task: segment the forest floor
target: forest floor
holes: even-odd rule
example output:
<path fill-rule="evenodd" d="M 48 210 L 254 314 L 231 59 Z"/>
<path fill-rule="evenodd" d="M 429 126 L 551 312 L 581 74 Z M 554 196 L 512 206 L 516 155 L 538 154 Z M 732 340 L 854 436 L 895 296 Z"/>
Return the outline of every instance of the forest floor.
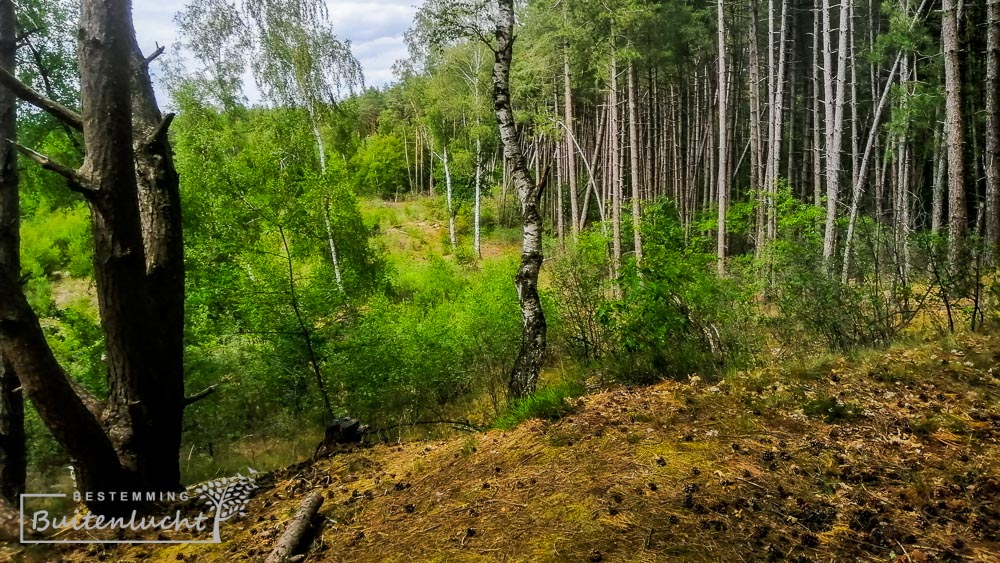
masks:
<path fill-rule="evenodd" d="M 210 546 L 95 546 L 42 551 L 7 551 L 15 559 L 74 561 L 259 561 L 265 558 L 303 498 L 312 491 L 322 491 L 321 528 L 308 550 L 307 561 L 854 561 L 1000 561 L 1000 335 L 966 335 L 947 342 L 925 341 L 844 357 L 832 356 L 744 371 L 717 381 L 664 382 L 647 388 L 614 388 L 577 399 L 575 413 L 556 421 L 531 420 L 510 431 L 495 430 L 440 440 L 358 448 L 265 475 L 243 518 L 224 525 L 222 544 Z"/>

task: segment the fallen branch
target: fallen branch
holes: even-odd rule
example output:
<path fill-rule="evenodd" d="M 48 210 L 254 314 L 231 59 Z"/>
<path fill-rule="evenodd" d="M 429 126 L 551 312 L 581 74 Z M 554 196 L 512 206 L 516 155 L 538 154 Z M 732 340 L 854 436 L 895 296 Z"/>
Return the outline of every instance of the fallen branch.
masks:
<path fill-rule="evenodd" d="M 369 434 L 386 434 L 391 431 L 399 428 L 434 425 L 449 425 L 461 430 L 469 432 L 482 432 L 483 429 L 467 421 L 436 420 L 438 421 L 422 421 L 407 423 L 396 424 L 386 427 L 368 431 Z"/>
<path fill-rule="evenodd" d="M 274 549 L 267 558 L 265 563 L 289 563 L 293 553 L 302 541 L 309 528 L 313 517 L 318 511 L 324 500 L 323 496 L 318 492 L 314 492 L 305 499 L 293 517 Z"/>

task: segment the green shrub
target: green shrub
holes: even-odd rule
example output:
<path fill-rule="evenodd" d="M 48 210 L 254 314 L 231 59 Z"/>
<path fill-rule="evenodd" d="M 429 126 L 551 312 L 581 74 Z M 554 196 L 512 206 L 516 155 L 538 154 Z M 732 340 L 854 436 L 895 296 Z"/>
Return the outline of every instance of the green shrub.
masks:
<path fill-rule="evenodd" d="M 494 421 L 494 426 L 501 429 L 510 430 L 527 420 L 532 419 L 557 420 L 575 411 L 575 406 L 568 400 L 581 396 L 585 390 L 582 384 L 575 382 L 565 382 L 560 384 L 543 388 L 531 395 L 513 402 L 502 415 Z"/>
<path fill-rule="evenodd" d="M 612 283 L 608 278 L 610 263 L 606 250 L 609 241 L 599 230 L 589 229 L 581 233 L 577 243 L 569 242 L 566 250 L 557 255 L 551 266 L 553 295 L 558 313 L 564 329 L 553 342 L 560 347 L 571 357 L 585 361 L 598 360 L 606 354 L 611 343 L 609 327 L 602 320 L 602 310 L 612 295 Z"/>
<path fill-rule="evenodd" d="M 627 267 L 621 279 L 623 290 L 621 299 L 607 303 L 601 313 L 601 320 L 614 332 L 615 348 L 610 357 L 609 368 L 616 377 L 628 383 L 644 384 L 666 377 L 685 377 L 693 373 L 720 374 L 721 370 L 748 362 L 757 346 L 756 313 L 753 303 L 752 285 L 730 277 L 720 279 L 715 270 L 715 255 L 705 250 L 705 242 L 687 237 L 672 202 L 660 201 L 646 208 L 643 222 L 644 259 L 640 269 Z"/>

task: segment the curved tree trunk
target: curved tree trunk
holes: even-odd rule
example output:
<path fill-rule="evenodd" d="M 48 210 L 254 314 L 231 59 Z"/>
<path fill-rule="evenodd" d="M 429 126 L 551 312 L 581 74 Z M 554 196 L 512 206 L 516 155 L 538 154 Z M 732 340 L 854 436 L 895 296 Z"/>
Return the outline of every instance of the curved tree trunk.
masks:
<path fill-rule="evenodd" d="M 542 242 L 542 217 L 539 211 L 539 203 L 544 183 L 535 184 L 528 169 L 525 157 L 519 143 L 510 96 L 510 76 L 514 39 L 514 0 L 498 0 L 498 16 L 496 30 L 496 61 L 494 66 L 493 87 L 494 105 L 506 159 L 510 165 L 516 190 L 521 204 L 523 235 L 521 264 L 516 278 L 516 282 L 523 319 L 522 342 L 510 376 L 509 393 L 512 398 L 521 397 L 533 392 L 536 386 L 546 347 L 546 323 L 538 292 L 538 276 L 543 263 Z"/>
<path fill-rule="evenodd" d="M 5 139 L 16 139 L 16 99 L 12 91 L 0 86 L 0 273 L 15 279 L 20 276 L 19 199 L 18 189 L 19 181 L 15 148 Z M 24 430 L 24 404 L 19 382 L 13 368 L 0 351 L 0 499 L 15 505 L 24 489 L 26 474 L 26 448 Z M 13 0 L 0 0 L 0 68 L 15 75 L 16 55 L 16 21 Z"/>

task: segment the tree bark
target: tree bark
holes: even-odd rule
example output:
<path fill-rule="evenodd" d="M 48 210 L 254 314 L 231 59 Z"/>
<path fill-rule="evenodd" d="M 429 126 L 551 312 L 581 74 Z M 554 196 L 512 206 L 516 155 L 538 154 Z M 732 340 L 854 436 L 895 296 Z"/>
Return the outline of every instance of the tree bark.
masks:
<path fill-rule="evenodd" d="M 13 92 L 7 88 L 0 87 L 0 274 L 16 280 L 20 277 L 19 196 L 19 180 L 16 151 L 10 140 L 16 139 L 17 127 L 16 99 Z M 24 490 L 26 475 L 26 448 L 24 424 L 24 403 L 19 381 L 13 367 L 0 350 L 0 498 L 15 506 Z M 16 20 L 13 0 L 0 0 L 0 70 L 16 75 Z"/>
<path fill-rule="evenodd" d="M 761 124 L 762 111 L 760 97 L 760 82 L 758 36 L 758 22 L 759 18 L 757 0 L 750 0 L 752 21 L 749 29 L 750 39 L 749 69 L 750 77 L 750 91 L 749 98 L 750 108 L 751 164 L 750 183 L 753 195 L 757 200 L 756 224 L 754 241 L 756 258 L 760 258 L 766 242 L 766 220 L 767 200 L 764 194 L 765 187 L 764 183 L 764 144 L 766 140 L 762 137 Z"/>
<path fill-rule="evenodd" d="M 812 131 L 813 183 L 814 204 L 819 208 L 822 204 L 822 180 L 823 176 L 822 165 L 822 147 L 821 134 L 822 120 L 820 116 L 820 106 L 822 102 L 820 91 L 820 70 L 819 57 L 820 17 L 818 10 L 814 8 L 813 43 L 813 72 L 812 76 L 813 94 Z"/>
<path fill-rule="evenodd" d="M 81 3 L 79 42 L 82 125 L 86 147 L 84 165 L 77 171 L 47 163 L 47 167 L 66 176 L 71 188 L 84 194 L 91 208 L 95 277 L 107 358 L 109 399 L 103 406 L 76 386 L 57 363 L 16 277 L 0 274 L 0 347 L 49 430 L 74 460 L 81 491 L 163 491 L 180 489 L 178 456 L 183 408 L 183 259 L 178 186 L 167 137 L 171 116 L 160 117 L 149 80 L 148 63 L 136 47 L 128 0 L 87 0 Z M 125 506 L 92 503 L 94 510 L 125 510 Z"/>
<path fill-rule="evenodd" d="M 569 184 L 570 213 L 572 218 L 571 225 L 571 231 L 575 242 L 579 235 L 579 226 L 576 219 L 579 215 L 577 189 L 578 191 L 574 132 L 575 132 L 569 49 L 568 43 L 564 45 L 563 60 L 564 66 L 563 70 L 564 86 L 564 116 L 567 133 L 566 152 L 567 172 Z M 567 4 L 564 2 L 563 9 L 564 26 L 567 19 Z"/>
<path fill-rule="evenodd" d="M 523 237 L 521 264 L 516 277 L 516 282 L 523 319 L 521 346 L 510 375 L 509 394 L 515 398 L 522 397 L 535 391 L 546 348 L 546 323 L 538 291 L 538 276 L 543 263 L 542 242 L 542 220 L 539 210 L 539 201 L 544 185 L 544 178 L 539 184 L 535 184 L 527 167 L 525 157 L 519 143 L 510 94 L 510 74 L 513 55 L 515 17 L 513 0 L 498 0 L 498 9 L 496 31 L 496 61 L 494 66 L 493 87 L 494 105 L 505 156 L 511 167 L 515 187 L 521 204 Z"/>
<path fill-rule="evenodd" d="M 481 258 L 481 194 L 482 172 L 482 142 L 477 133 L 475 155 L 474 210 L 474 253 L 477 258 Z"/>
<path fill-rule="evenodd" d="M 849 218 L 848 229 L 845 242 L 844 261 L 842 268 L 842 280 L 846 283 L 849 269 L 851 249 L 861 198 L 863 193 L 862 189 L 866 178 L 869 160 L 877 144 L 881 116 L 889 98 L 892 82 L 901 62 L 902 54 L 899 53 L 889 75 L 888 79 L 873 116 L 871 126 L 857 176 L 852 189 L 852 200 Z M 881 207 L 881 189 L 876 192 L 876 219 L 879 219 Z"/>
<path fill-rule="evenodd" d="M 619 164 L 620 140 L 620 128 L 618 114 L 618 84 L 617 79 L 618 69 L 615 43 L 612 37 L 610 68 L 610 76 L 608 110 L 609 114 L 609 147 L 608 156 L 610 167 L 610 187 L 609 192 L 612 209 L 612 256 L 611 273 L 613 279 L 617 279 L 621 268 L 622 251 L 621 228 L 622 186 L 622 176 Z"/>
<path fill-rule="evenodd" d="M 991 247 L 990 255 L 995 261 L 1000 247 L 1000 0 L 987 0 L 987 54 L 986 111 L 987 115 L 986 140 L 987 210 L 987 240 Z"/>
<path fill-rule="evenodd" d="M 837 72 L 835 84 L 836 94 L 833 93 L 832 72 L 829 66 L 832 62 L 830 27 L 830 9 L 829 0 L 824 0 L 824 63 L 827 67 L 824 72 L 826 76 L 827 136 L 826 154 L 827 158 L 826 178 L 827 186 L 827 204 L 823 254 L 824 263 L 829 267 L 836 248 L 836 224 L 839 197 L 843 131 L 846 74 L 849 45 L 846 39 L 850 23 L 848 17 L 851 9 L 845 4 L 854 0 L 843 0 L 840 7 Z"/>
<path fill-rule="evenodd" d="M 323 218 L 332 265 L 334 269 L 335 281 L 340 291 L 343 292 L 344 288 L 337 250 L 332 227 L 330 211 L 330 207 L 331 197 L 325 196 L 323 204 Z M 327 171 L 327 160 L 324 142 L 315 113 L 312 108 L 308 108 L 308 112 L 310 120 L 310 127 L 316 143 L 321 175 L 325 176 Z M 404 154 L 406 150 L 404 146 Z"/>
<path fill-rule="evenodd" d="M 932 188 L 932 198 L 931 231 L 934 233 L 940 233 L 943 225 L 944 209 L 945 182 L 946 168 L 946 153 L 943 130 L 936 135 L 934 158 L 934 168 Z"/>
<path fill-rule="evenodd" d="M 778 45 L 778 60 L 777 67 L 771 69 L 773 73 L 771 83 L 773 89 L 769 93 L 770 106 L 769 115 L 769 132 L 766 177 L 766 187 L 768 194 L 767 233 L 767 240 L 774 241 L 777 235 L 777 222 L 776 201 L 777 185 L 780 162 L 782 133 L 783 129 L 783 110 L 785 77 L 786 45 L 789 4 L 788 0 L 783 0 L 781 8 L 781 20 Z M 773 51 L 769 65 L 773 67 Z M 773 0 L 770 6 L 773 10 Z"/>
<path fill-rule="evenodd" d="M 130 84 L 137 193 L 145 259 L 146 302 L 151 315 L 146 321 L 151 340 L 152 353 L 148 372 L 135 375 L 144 380 L 143 389 L 144 400 L 149 404 L 151 443 L 142 455 L 149 456 L 145 471 L 150 474 L 142 480 L 163 490 L 180 487 L 179 454 L 185 396 L 184 385 L 184 323 L 185 277 L 179 177 L 174 167 L 173 152 L 168 136 L 168 130 L 173 118 L 172 114 L 163 115 L 157 104 L 149 72 L 149 61 L 140 50 L 130 18 L 126 18 L 132 70 Z"/>
<path fill-rule="evenodd" d="M 299 547 L 303 539 L 310 527 L 313 519 L 324 501 L 323 495 L 317 491 L 308 495 L 294 515 L 274 548 L 264 563 L 284 563 L 288 561 Z"/>
<path fill-rule="evenodd" d="M 728 154 L 727 147 L 728 143 L 727 120 L 727 76 L 725 42 L 725 29 L 724 6 L 723 0 L 717 1 L 718 53 L 719 57 L 718 68 L 718 82 L 719 86 L 718 107 L 718 213 L 717 240 L 717 270 L 720 277 L 725 275 L 726 267 L 726 221 L 728 194 Z"/>
<path fill-rule="evenodd" d="M 450 244 L 453 253 L 456 250 L 457 244 L 456 236 L 455 213 L 453 206 L 452 180 L 447 146 L 445 146 L 441 158 L 445 174 L 446 182 L 446 194 L 447 206 L 449 217 L 449 226 Z"/>
<path fill-rule="evenodd" d="M 630 61 L 628 67 L 628 82 L 629 130 L 631 189 L 631 202 L 636 265 L 642 264 L 641 215 L 640 154 L 641 150 L 639 146 L 637 87 L 635 77 L 634 63 Z"/>
<path fill-rule="evenodd" d="M 962 264 L 965 253 L 965 238 L 967 230 L 967 221 L 964 167 L 964 132 L 961 81 L 961 75 L 959 65 L 959 27 L 956 0 L 943 0 L 942 9 L 942 49 L 944 53 L 945 79 L 945 127 L 947 139 L 948 166 L 947 170 L 948 186 L 949 248 L 949 258 L 953 267 Z"/>

